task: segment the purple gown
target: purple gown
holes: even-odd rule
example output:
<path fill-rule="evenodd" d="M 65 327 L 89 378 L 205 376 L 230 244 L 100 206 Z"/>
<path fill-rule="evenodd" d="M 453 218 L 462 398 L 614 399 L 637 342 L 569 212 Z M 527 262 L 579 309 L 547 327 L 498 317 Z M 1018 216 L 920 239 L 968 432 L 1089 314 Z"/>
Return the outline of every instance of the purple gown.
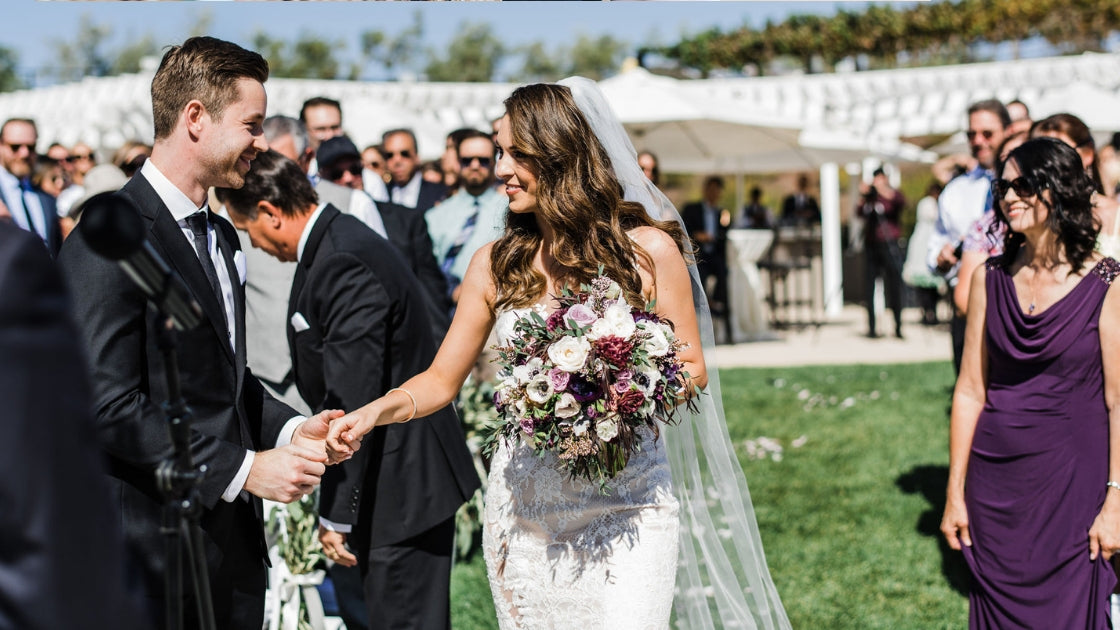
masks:
<path fill-rule="evenodd" d="M 973 545 L 963 551 L 974 578 L 970 599 L 970 628 L 996 629 L 1029 628 L 1095 629 L 1110 628 L 1109 596 L 1116 582 L 1112 568 L 1099 555 L 1096 561 L 1089 560 L 1088 531 L 1105 500 L 1108 465 L 1108 413 L 1105 405 L 1098 321 L 1103 300 L 1112 280 L 1120 273 L 1120 263 L 1108 257 L 1097 264 L 1064 298 L 1036 316 L 1021 311 L 1012 279 L 1007 271 L 990 260 L 987 266 L 986 342 L 988 353 L 988 397 L 975 429 L 964 491 Z"/>

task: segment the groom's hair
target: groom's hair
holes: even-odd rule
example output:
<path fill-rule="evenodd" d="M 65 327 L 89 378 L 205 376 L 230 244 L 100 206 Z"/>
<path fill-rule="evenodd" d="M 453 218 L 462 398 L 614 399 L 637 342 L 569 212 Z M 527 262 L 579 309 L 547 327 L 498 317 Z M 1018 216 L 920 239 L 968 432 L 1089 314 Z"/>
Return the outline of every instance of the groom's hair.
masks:
<path fill-rule="evenodd" d="M 264 200 L 281 209 L 284 215 L 292 217 L 303 215 L 318 205 L 318 198 L 308 178 L 296 163 L 271 149 L 256 156 L 241 188 L 215 188 L 215 194 L 230 212 L 244 216 L 251 220 L 257 218 L 257 203 Z"/>

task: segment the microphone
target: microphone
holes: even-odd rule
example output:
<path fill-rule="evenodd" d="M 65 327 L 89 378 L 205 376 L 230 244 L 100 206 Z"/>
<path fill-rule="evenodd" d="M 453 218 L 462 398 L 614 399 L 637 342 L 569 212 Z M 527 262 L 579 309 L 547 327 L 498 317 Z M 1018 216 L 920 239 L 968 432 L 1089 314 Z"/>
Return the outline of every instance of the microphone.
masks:
<path fill-rule="evenodd" d="M 201 309 L 179 276 L 175 274 L 145 238 L 144 224 L 139 212 L 130 200 L 113 192 L 104 192 L 96 195 L 85 202 L 78 228 L 93 251 L 104 258 L 116 261 L 160 311 L 171 319 L 172 325 L 179 331 L 192 329 L 202 322 Z"/>

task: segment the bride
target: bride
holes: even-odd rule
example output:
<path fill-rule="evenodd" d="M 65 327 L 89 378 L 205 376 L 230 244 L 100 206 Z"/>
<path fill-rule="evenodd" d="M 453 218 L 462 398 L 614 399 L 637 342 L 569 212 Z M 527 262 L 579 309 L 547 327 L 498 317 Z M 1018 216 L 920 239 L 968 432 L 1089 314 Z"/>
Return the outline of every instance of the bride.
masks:
<path fill-rule="evenodd" d="M 677 336 L 689 345 L 678 355 L 700 394 L 698 413 L 684 412 L 681 424 L 643 435 L 641 446 L 602 495 L 597 484 L 569 476 L 551 454 L 540 458 L 525 444 L 503 444 L 493 458 L 486 498 L 484 552 L 500 628 L 667 628 L 674 612 L 678 628 L 789 628 L 789 623 L 769 576 L 746 483 L 725 429 L 717 375 L 702 349 L 712 346 L 711 317 L 695 271 L 686 263 L 692 250 L 674 207 L 642 174 L 632 145 L 595 84 L 587 79 L 571 78 L 560 83 L 521 86 L 505 101 L 506 113 L 498 125 L 496 175 L 505 183 L 510 210 L 503 236 L 475 253 L 466 274 L 454 321 L 431 367 L 380 398 L 332 423 L 328 447 L 340 458 L 353 452 L 373 426 L 412 420 L 441 408 L 453 400 L 495 325 L 500 342 L 506 342 L 516 318 L 534 309 L 547 315 L 561 289 L 588 283 L 601 272 L 621 285 L 627 301 L 638 307 L 654 302 L 657 315 L 674 323 Z"/>

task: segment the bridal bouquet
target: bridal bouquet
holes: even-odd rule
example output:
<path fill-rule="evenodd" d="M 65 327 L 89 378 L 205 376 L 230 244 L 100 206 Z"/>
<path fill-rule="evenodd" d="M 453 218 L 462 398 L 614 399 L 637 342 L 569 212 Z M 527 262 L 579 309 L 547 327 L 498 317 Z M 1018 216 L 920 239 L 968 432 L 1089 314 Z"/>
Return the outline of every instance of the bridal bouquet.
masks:
<path fill-rule="evenodd" d="M 622 297 L 619 285 L 602 274 L 575 293 L 565 288 L 557 298 L 560 308 L 546 317 L 534 310 L 518 318 L 511 329 L 498 338 L 508 340 L 498 347 L 499 381 L 493 400 L 503 422 L 490 437 L 484 452 L 491 455 L 500 437 L 509 442 L 519 438 L 527 441 L 539 456 L 552 451 L 572 477 L 580 476 L 599 484 L 601 492 L 609 491 L 607 482 L 625 467 L 631 454 L 641 448 L 637 430 L 646 426 L 656 434 L 659 423 L 674 423 L 677 407 L 683 403 L 693 408 L 691 380 L 677 354 L 686 345 L 675 336 L 671 323 L 653 314 L 651 304 L 644 310 L 633 309 Z"/>

